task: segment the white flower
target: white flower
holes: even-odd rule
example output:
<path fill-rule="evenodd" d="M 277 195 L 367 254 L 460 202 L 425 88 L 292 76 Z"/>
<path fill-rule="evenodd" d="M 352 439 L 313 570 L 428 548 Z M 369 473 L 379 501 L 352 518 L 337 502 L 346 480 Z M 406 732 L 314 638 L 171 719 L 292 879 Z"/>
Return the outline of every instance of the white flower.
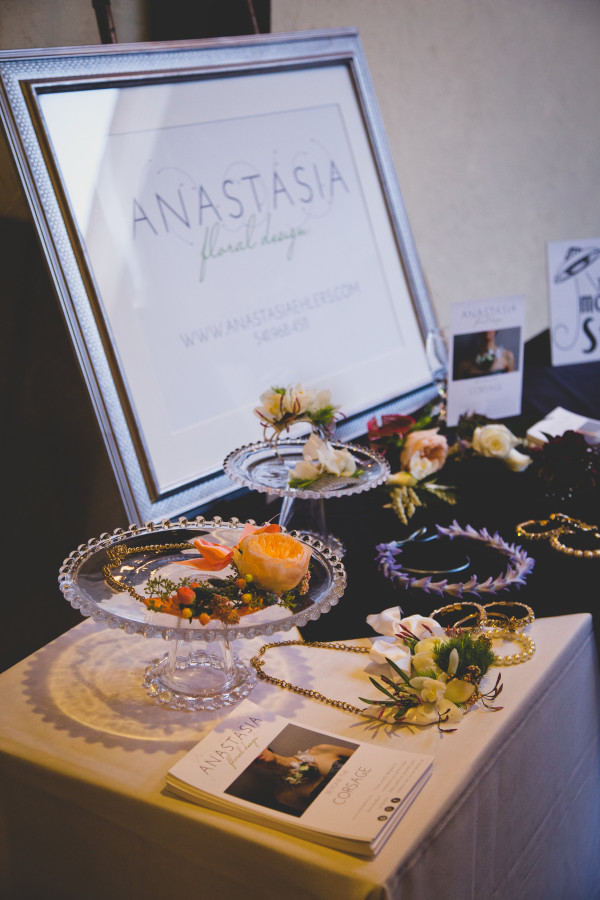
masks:
<path fill-rule="evenodd" d="M 413 667 L 416 672 L 432 670 L 438 670 L 434 658 L 434 653 L 439 647 L 442 640 L 438 637 L 434 638 L 427 638 L 418 642 L 415 646 L 412 661 Z"/>
<path fill-rule="evenodd" d="M 291 472 L 291 476 L 295 478 L 300 479 L 303 481 L 309 481 L 317 479 L 323 474 L 321 468 L 304 459 L 299 461 Z"/>
<path fill-rule="evenodd" d="M 260 395 L 261 406 L 257 407 L 254 411 L 257 416 L 262 420 L 266 420 L 271 423 L 274 423 L 281 419 L 284 412 L 283 407 L 283 402 L 284 396 L 281 392 L 274 390 L 267 390 Z"/>
<path fill-rule="evenodd" d="M 331 390 L 320 390 L 322 391 L 313 392 L 313 397 L 309 409 L 310 412 L 317 412 L 326 407 L 331 405 Z"/>
<path fill-rule="evenodd" d="M 446 684 L 442 681 L 426 676 L 416 676 L 411 679 L 410 683 L 420 697 L 425 702 L 436 703 L 443 698 L 446 688 Z"/>
<path fill-rule="evenodd" d="M 458 668 L 459 660 L 459 656 L 457 648 L 453 648 L 450 654 L 448 663 L 447 672 L 448 676 L 454 676 Z"/>
<path fill-rule="evenodd" d="M 383 635 L 394 636 L 398 635 L 404 626 L 419 640 L 432 637 L 434 635 L 444 636 L 444 632 L 440 625 L 433 619 L 416 614 L 402 619 L 401 607 L 397 606 L 385 610 L 378 614 L 367 616 L 366 621 L 373 629 Z"/>
<path fill-rule="evenodd" d="M 356 472 L 356 463 L 354 458 L 346 448 L 336 449 L 328 442 L 313 433 L 306 443 L 303 449 L 303 460 L 299 462 L 291 473 L 292 477 L 305 479 L 318 477 L 324 474 L 329 474 L 340 476 L 351 477 Z"/>
<path fill-rule="evenodd" d="M 493 457 L 505 460 L 511 451 L 517 446 L 518 440 L 504 424 L 490 424 L 478 427 L 474 431 L 472 441 L 473 449 L 479 454 L 489 458 Z"/>
<path fill-rule="evenodd" d="M 415 614 L 399 620 L 402 626 L 410 631 L 419 641 L 438 636 L 440 637 L 445 635 L 444 630 L 437 621 L 431 618 L 422 616 L 418 614 Z"/>
<path fill-rule="evenodd" d="M 283 411 L 299 416 L 303 415 L 306 411 L 312 408 L 315 396 L 315 390 L 305 390 L 299 383 L 294 387 L 289 386 L 286 390 L 283 399 Z"/>
<path fill-rule="evenodd" d="M 516 450 L 517 449 L 512 449 L 505 459 L 506 464 L 513 472 L 520 472 L 525 470 L 531 462 L 531 457 Z"/>

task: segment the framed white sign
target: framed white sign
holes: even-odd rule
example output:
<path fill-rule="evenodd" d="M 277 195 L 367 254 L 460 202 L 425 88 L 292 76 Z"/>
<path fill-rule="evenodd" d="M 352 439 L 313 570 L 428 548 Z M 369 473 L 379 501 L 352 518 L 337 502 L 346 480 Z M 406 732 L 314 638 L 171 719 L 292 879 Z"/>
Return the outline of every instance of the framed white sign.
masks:
<path fill-rule="evenodd" d="M 435 324 L 358 36 L 349 30 L 166 44 L 116 46 L 0 54 L 3 120 L 19 167 L 125 503 L 132 520 L 143 521 L 186 512 L 234 488 L 222 473 L 222 460 L 232 449 L 261 437 L 260 426 L 252 411 L 265 388 L 301 382 L 308 387 L 328 388 L 348 417 L 347 434 L 362 432 L 365 413 L 407 397 L 420 398 L 431 382 L 423 337 Z"/>

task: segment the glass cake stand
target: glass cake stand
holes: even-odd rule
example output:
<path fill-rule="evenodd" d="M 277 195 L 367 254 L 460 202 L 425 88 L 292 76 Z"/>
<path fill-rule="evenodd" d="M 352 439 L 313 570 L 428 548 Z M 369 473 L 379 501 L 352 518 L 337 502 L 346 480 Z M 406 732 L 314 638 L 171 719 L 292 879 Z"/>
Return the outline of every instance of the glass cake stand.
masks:
<path fill-rule="evenodd" d="M 293 536 L 312 549 L 309 592 L 300 598 L 302 606 L 293 611 L 274 605 L 241 618 L 239 624 L 228 625 L 212 620 L 206 626 L 166 614 L 149 611 L 142 602 L 127 591 L 128 587 L 141 594 L 148 579 L 160 575 L 173 581 L 192 574 L 197 580 L 230 575 L 230 568 L 207 574 L 180 564 L 199 556 L 191 541 L 198 537 L 230 547 L 238 543 L 245 524 L 236 519 L 225 521 L 217 517 L 209 521 L 199 517 L 193 520 L 182 518 L 176 522 L 148 523 L 143 526 L 132 526 L 90 540 L 71 553 L 60 569 L 59 584 L 63 594 L 73 607 L 101 624 L 150 638 L 161 637 L 170 643 L 168 652 L 147 666 L 143 683 L 149 694 L 165 705 L 176 709 L 211 710 L 235 704 L 249 693 L 255 681 L 254 671 L 232 651 L 231 642 L 238 639 L 250 639 L 303 626 L 337 604 L 345 589 L 346 575 L 342 563 L 323 543 L 309 535 L 291 532 Z M 115 548 L 127 549 L 127 555 L 115 566 L 112 554 Z M 121 592 L 111 585 L 109 580 L 125 585 Z"/>
<path fill-rule="evenodd" d="M 362 472 L 358 477 L 346 477 L 330 475 L 323 476 L 306 488 L 291 488 L 288 483 L 291 471 L 303 457 L 303 448 L 308 438 L 279 440 L 276 446 L 271 442 L 263 441 L 246 445 L 230 453 L 223 462 L 223 469 L 230 479 L 250 489 L 284 498 L 278 524 L 285 528 L 290 521 L 294 500 L 312 500 L 315 508 L 314 524 L 309 533 L 316 536 L 337 555 L 345 553 L 341 541 L 329 534 L 325 521 L 324 501 L 331 498 L 351 495 L 372 489 L 384 483 L 390 474 L 390 468 L 385 458 L 375 451 L 356 445 L 332 441 L 333 449 L 346 449 L 351 453 Z"/>

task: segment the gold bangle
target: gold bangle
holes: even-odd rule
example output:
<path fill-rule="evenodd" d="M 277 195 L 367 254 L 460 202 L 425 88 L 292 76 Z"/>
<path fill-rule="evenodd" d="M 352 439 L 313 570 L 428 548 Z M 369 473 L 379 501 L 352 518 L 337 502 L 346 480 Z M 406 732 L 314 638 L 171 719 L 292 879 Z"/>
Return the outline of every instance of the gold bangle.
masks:
<path fill-rule="evenodd" d="M 560 540 L 560 536 L 578 533 L 572 530 L 561 530 L 561 532 L 552 536 L 550 540 L 550 546 L 557 551 L 567 555 L 579 558 L 586 558 L 588 559 L 600 557 L 600 547 L 594 550 L 573 548 L 565 544 Z M 600 534 L 596 531 L 593 536 L 600 542 Z M 584 531 L 592 530 L 588 528 Z"/>
<path fill-rule="evenodd" d="M 505 601 L 498 600 L 483 605 L 488 621 L 492 627 L 499 627 L 504 628 L 512 633 L 534 622 L 535 616 L 533 609 L 526 604 L 520 601 Z M 520 617 L 510 616 L 497 611 L 489 612 L 491 607 L 505 607 L 506 609 L 519 607 L 525 610 L 525 615 Z"/>
<path fill-rule="evenodd" d="M 497 656 L 494 665 L 498 666 L 515 665 L 528 661 L 534 655 L 536 648 L 534 640 L 528 635 L 506 629 L 494 627 L 488 630 L 484 635 L 492 641 L 498 639 L 503 639 L 521 644 L 524 649 L 521 653 L 511 654 L 504 656 Z"/>
<path fill-rule="evenodd" d="M 452 603 L 435 610 L 429 614 L 429 618 L 433 619 L 437 616 L 446 614 L 452 612 L 462 611 L 463 607 L 473 607 L 474 611 L 468 613 L 468 615 L 449 626 L 453 629 L 459 628 L 477 633 L 487 624 L 487 615 L 484 606 L 474 601 L 464 600 L 463 601 Z M 465 627 L 465 623 L 474 618 L 477 615 L 477 621 L 475 625 Z"/>
<path fill-rule="evenodd" d="M 536 520 L 532 519 L 519 523 L 515 528 L 517 536 L 532 541 L 545 540 L 562 530 L 563 525 L 553 525 L 549 519 Z M 528 526 L 538 526 L 538 530 L 530 530 Z"/>

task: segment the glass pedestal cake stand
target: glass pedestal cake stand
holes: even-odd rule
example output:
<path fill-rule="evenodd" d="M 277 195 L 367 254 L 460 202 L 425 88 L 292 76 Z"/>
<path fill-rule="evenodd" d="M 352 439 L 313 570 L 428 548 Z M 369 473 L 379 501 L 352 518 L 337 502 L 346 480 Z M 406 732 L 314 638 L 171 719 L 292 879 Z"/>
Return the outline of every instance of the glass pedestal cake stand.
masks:
<path fill-rule="evenodd" d="M 65 597 L 75 609 L 108 627 L 151 638 L 161 637 L 170 644 L 163 658 L 155 659 L 146 669 L 143 683 L 149 694 L 165 705 L 176 709 L 211 710 L 235 704 L 250 692 L 256 678 L 251 666 L 238 658 L 231 646 L 233 641 L 284 632 L 318 618 L 337 604 L 345 589 L 346 577 L 343 565 L 330 549 L 309 535 L 290 533 L 312 549 L 309 589 L 293 611 L 274 605 L 240 618 L 239 624 L 228 625 L 212 620 L 204 626 L 197 620 L 184 620 L 171 615 L 149 611 L 127 588 L 143 596 L 146 581 L 159 575 L 174 581 L 191 574 L 198 582 L 208 577 L 226 577 L 230 570 L 205 573 L 181 565 L 182 561 L 200 557 L 190 541 L 200 538 L 231 547 L 238 543 L 245 525 L 238 520 L 224 521 L 217 517 L 209 521 L 199 517 L 193 520 L 166 521 L 116 530 L 112 535 L 104 534 L 73 551 L 60 568 L 59 585 Z M 122 591 L 110 585 L 112 581 L 124 585 Z"/>
<path fill-rule="evenodd" d="M 384 483 L 390 474 L 390 466 L 378 452 L 360 446 L 338 442 L 331 442 L 334 449 L 347 449 L 356 460 L 357 468 L 363 471 L 358 477 L 324 476 L 305 488 L 293 488 L 288 485 L 291 472 L 299 461 L 303 460 L 303 448 L 308 438 L 279 440 L 276 446 L 271 442 L 263 441 L 246 445 L 230 453 L 223 462 L 223 469 L 230 479 L 253 490 L 284 498 L 278 523 L 283 527 L 287 527 L 292 515 L 294 500 L 312 500 L 313 520 L 308 530 L 340 557 L 346 551 L 341 541 L 329 533 L 326 523 L 324 501 L 331 498 L 357 494 L 374 488 Z"/>

